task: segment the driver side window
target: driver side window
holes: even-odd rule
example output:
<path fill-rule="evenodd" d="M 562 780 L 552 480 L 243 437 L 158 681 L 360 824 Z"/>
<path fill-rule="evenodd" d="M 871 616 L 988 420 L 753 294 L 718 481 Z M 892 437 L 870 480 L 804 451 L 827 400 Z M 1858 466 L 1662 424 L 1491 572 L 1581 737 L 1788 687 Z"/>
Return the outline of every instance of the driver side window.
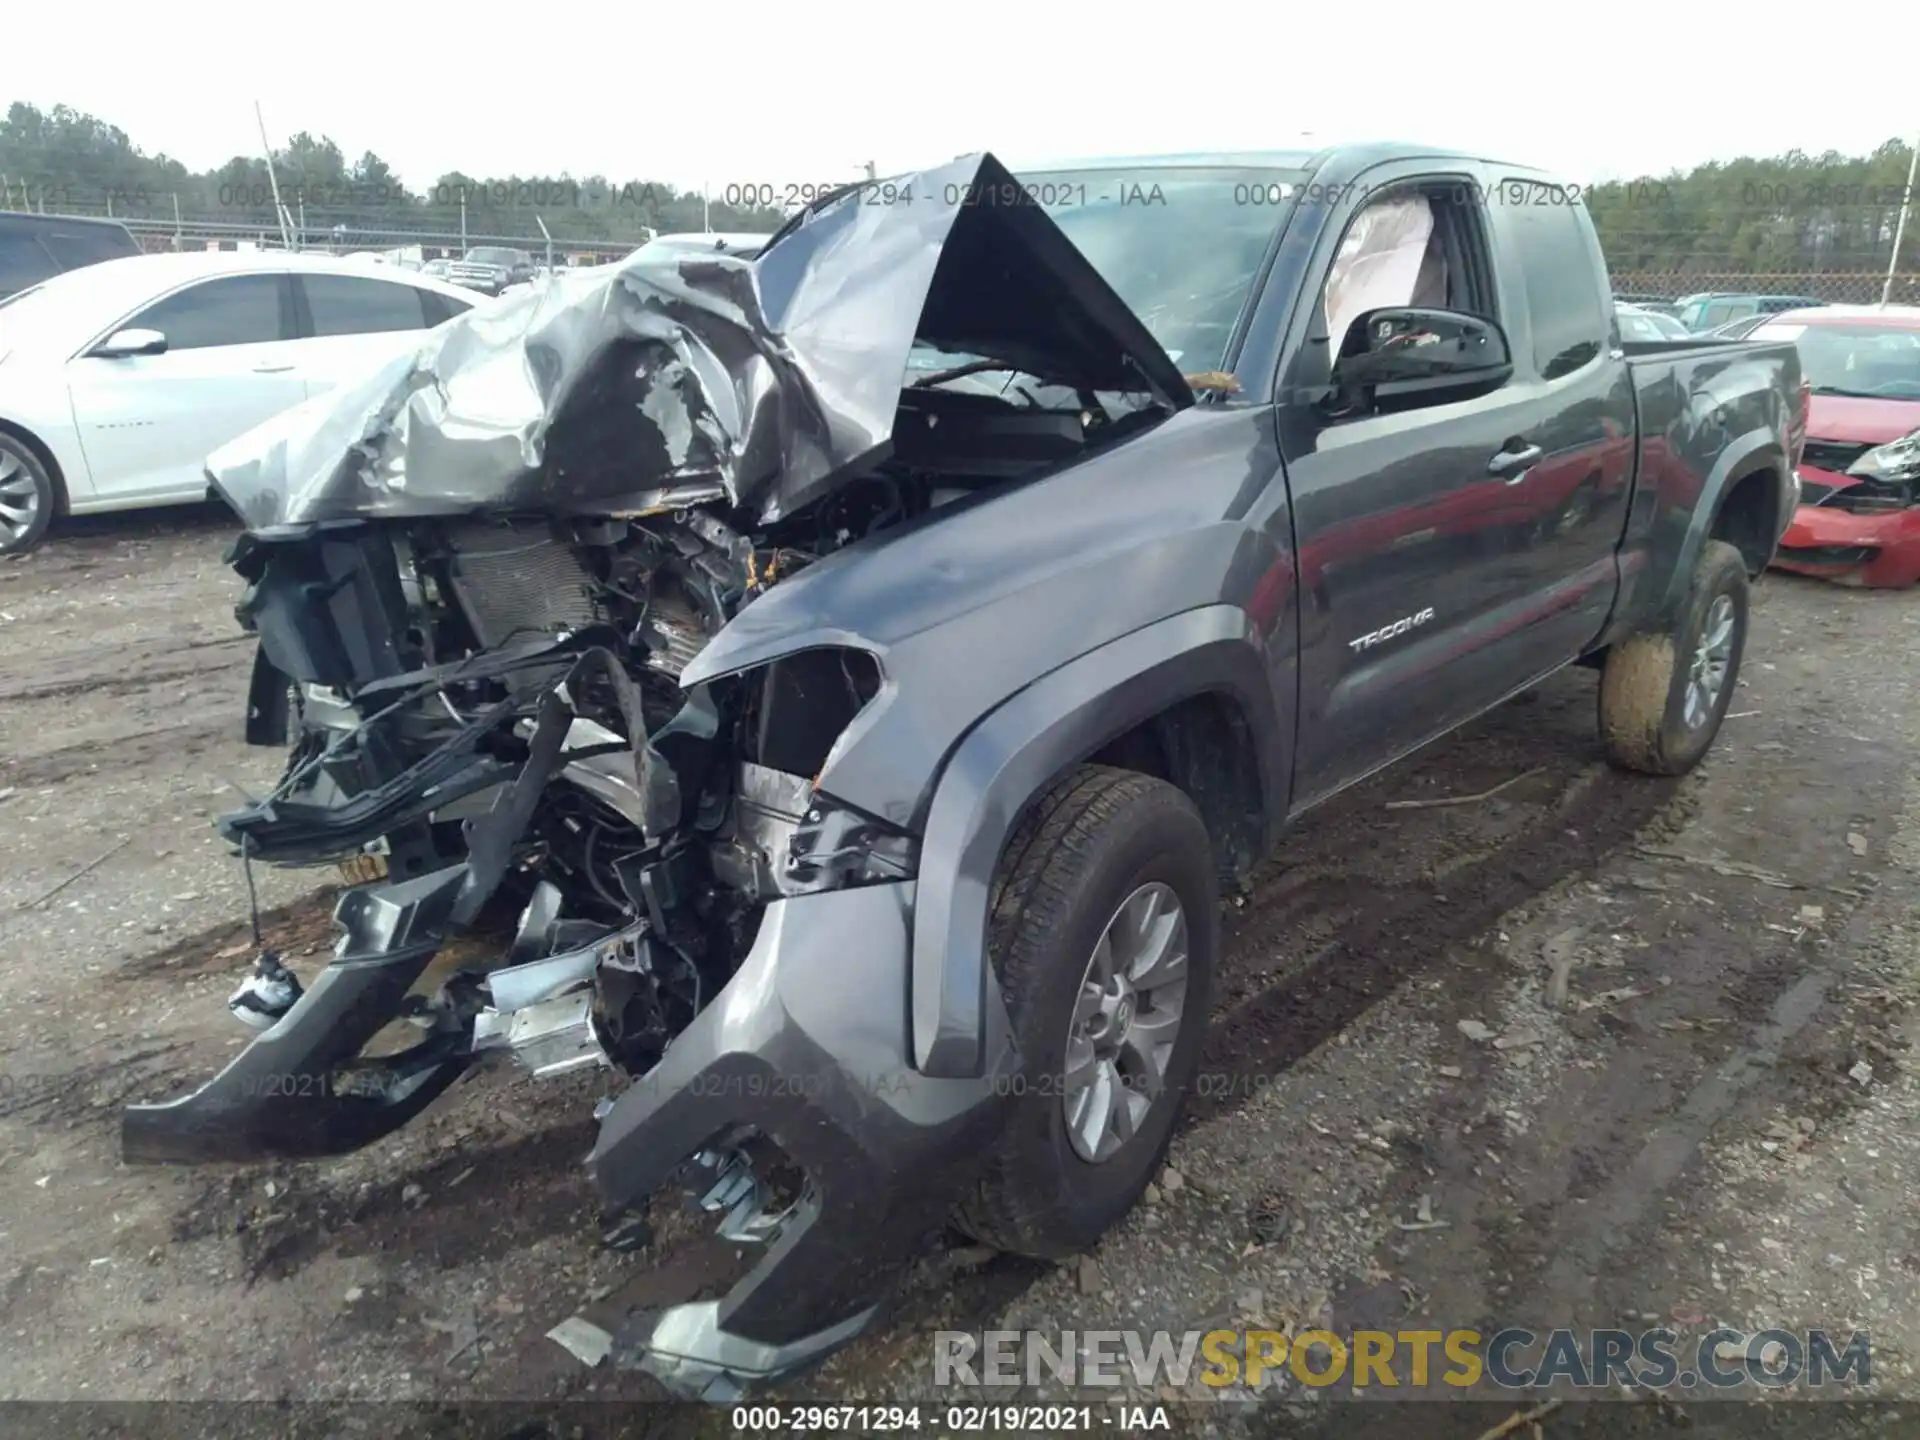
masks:
<path fill-rule="evenodd" d="M 1365 205 L 1353 218 L 1330 267 L 1320 306 L 1332 356 L 1338 354 L 1354 319 L 1373 308 L 1410 306 L 1455 311 L 1492 318 L 1491 297 L 1485 279 L 1491 272 L 1486 252 L 1485 231 L 1468 184 L 1435 182 L 1398 187 Z"/>

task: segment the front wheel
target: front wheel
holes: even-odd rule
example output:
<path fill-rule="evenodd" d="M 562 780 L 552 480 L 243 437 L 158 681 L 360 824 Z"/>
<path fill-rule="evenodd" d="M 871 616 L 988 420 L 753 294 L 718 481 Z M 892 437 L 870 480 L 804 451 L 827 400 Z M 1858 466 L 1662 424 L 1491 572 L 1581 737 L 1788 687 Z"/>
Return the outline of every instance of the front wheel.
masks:
<path fill-rule="evenodd" d="M 1636 635 L 1611 648 L 1603 670 L 1599 695 L 1599 726 L 1608 758 L 1617 766 L 1642 773 L 1670 776 L 1686 773 L 1703 757 L 1719 731 L 1736 686 L 1748 628 L 1749 584 L 1744 558 L 1732 544 L 1709 539 L 1696 563 L 1691 586 L 1673 633 Z"/>
<path fill-rule="evenodd" d="M 44 536 L 55 509 L 57 495 L 50 474 L 33 450 L 11 435 L 0 433 L 0 555 L 24 553 L 34 548 Z"/>
<path fill-rule="evenodd" d="M 1193 803 L 1177 788 L 1142 774 L 1082 765 L 1038 799 L 1009 844 L 996 885 L 988 943 L 1022 1058 L 1008 1125 L 991 1148 L 980 1185 L 955 1216 L 962 1229 L 1004 1251 L 1058 1259 L 1090 1246 L 1134 1205 L 1164 1156 L 1199 1062 L 1218 939 L 1217 883 L 1209 835 Z"/>

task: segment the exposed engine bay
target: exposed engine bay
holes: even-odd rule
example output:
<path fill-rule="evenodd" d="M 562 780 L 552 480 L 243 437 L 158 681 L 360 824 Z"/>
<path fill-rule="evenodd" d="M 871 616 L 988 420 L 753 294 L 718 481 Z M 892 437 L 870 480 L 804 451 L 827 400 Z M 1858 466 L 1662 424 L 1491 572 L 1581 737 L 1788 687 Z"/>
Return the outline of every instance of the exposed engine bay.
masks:
<path fill-rule="evenodd" d="M 287 704 L 255 738 L 292 740 L 284 779 L 265 801 L 221 818 L 220 831 L 252 862 L 341 865 L 352 877 L 409 880 L 468 859 L 471 826 L 496 813 L 531 754 L 544 704 L 558 703 L 567 718 L 549 781 L 538 790 L 502 875 L 502 890 L 525 907 L 501 969 L 460 974 L 432 1000 L 412 997 L 410 1019 L 438 1036 L 470 1033 L 475 1053 L 504 1049 L 540 1075 L 603 1063 L 640 1076 L 728 979 L 751 943 L 761 910 L 773 898 L 912 876 L 916 857 L 913 837 L 816 797 L 812 786 L 833 744 L 882 683 L 876 657 L 857 648 L 813 649 L 685 693 L 678 680 L 715 634 L 758 595 L 831 552 L 1134 430 L 1151 412 L 1031 383 L 1013 398 L 918 384 L 902 392 L 894 456 L 872 473 L 782 523 L 746 531 L 718 503 L 603 519 L 480 518 L 332 523 L 297 541 L 241 540 L 233 563 L 252 583 L 237 612 L 264 640 L 256 712 Z M 300 991 L 273 959 L 234 998 L 235 1013 L 264 1026 L 289 1009 Z"/>

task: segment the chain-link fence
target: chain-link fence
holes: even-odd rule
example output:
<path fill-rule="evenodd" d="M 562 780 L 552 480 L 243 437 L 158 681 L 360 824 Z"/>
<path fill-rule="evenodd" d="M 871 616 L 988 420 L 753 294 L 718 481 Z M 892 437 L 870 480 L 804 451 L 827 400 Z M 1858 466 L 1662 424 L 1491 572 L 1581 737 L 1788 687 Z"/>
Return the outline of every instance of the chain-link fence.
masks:
<path fill-rule="evenodd" d="M 539 257 L 548 253 L 549 242 L 543 235 L 475 233 L 461 234 L 435 230 L 354 227 L 302 228 L 296 224 L 291 234 L 296 247 L 305 251 L 382 251 L 418 247 L 422 259 L 456 258 L 473 246 L 496 246 L 526 250 Z M 283 247 L 284 239 L 278 225 L 195 220 L 168 221 L 125 217 L 121 220 L 147 252 Z M 625 256 L 650 237 L 645 227 L 637 227 L 633 235 L 610 240 L 585 240 L 555 237 L 550 250 L 556 261 L 568 257 L 597 263 Z"/>
<path fill-rule="evenodd" d="M 1836 303 L 1871 304 L 1879 302 L 1887 285 L 1886 271 L 1873 272 L 1803 272 L 1755 273 L 1715 272 L 1612 272 L 1612 284 L 1615 295 L 1656 297 L 1671 300 L 1685 296 L 1715 293 L 1793 296 Z M 1920 271 L 1896 273 L 1887 300 L 1893 304 L 1920 305 Z"/>

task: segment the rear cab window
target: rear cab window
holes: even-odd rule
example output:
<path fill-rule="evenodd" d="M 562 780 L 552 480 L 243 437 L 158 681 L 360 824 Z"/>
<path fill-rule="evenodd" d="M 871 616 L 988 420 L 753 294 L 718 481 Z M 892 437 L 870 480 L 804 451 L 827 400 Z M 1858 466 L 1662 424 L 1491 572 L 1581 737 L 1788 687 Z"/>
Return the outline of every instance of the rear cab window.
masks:
<path fill-rule="evenodd" d="M 1489 196 L 1500 211 L 1521 279 L 1531 325 L 1533 365 L 1540 378 L 1553 381 L 1578 371 L 1605 353 L 1611 329 L 1611 302 L 1603 283 L 1604 265 L 1578 197 L 1561 186 L 1530 177 L 1506 177 Z"/>

